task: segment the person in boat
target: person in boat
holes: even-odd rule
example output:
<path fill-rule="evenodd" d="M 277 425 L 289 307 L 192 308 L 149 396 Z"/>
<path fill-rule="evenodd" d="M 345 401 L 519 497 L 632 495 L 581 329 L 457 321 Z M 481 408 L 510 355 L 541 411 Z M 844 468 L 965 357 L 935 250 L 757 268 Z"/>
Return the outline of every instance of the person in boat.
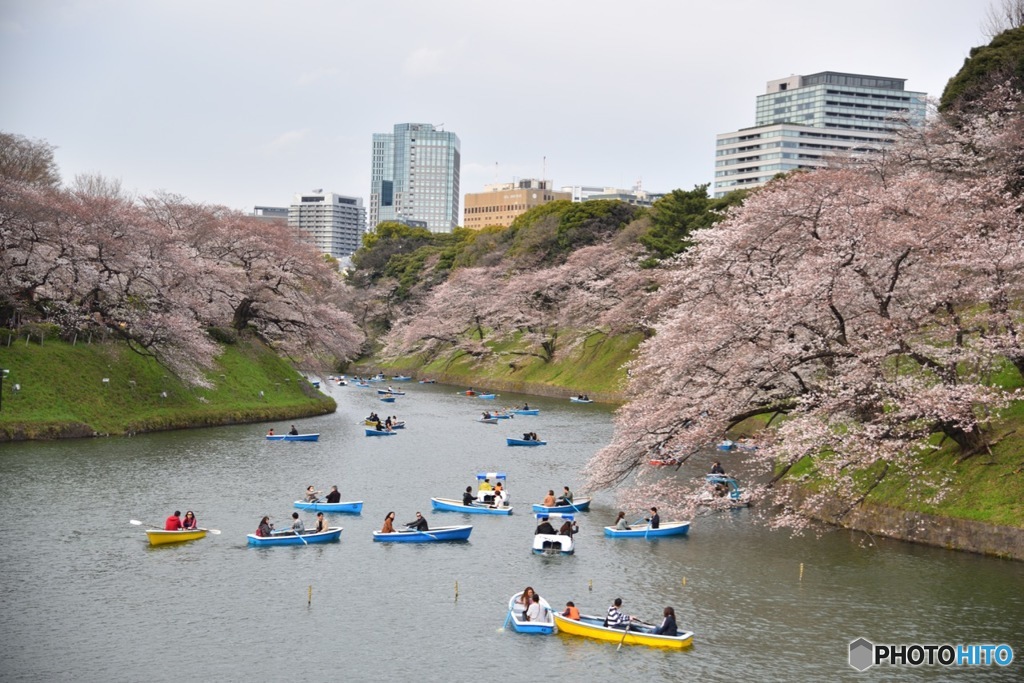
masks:
<path fill-rule="evenodd" d="M 165 530 L 170 531 L 182 530 L 182 523 L 180 515 L 182 514 L 177 509 L 172 515 L 168 516 L 165 522 Z"/>
<path fill-rule="evenodd" d="M 531 432 L 530 435 L 530 440 L 535 441 L 539 441 L 539 437 L 538 436 L 535 432 Z"/>
<path fill-rule="evenodd" d="M 531 602 L 524 615 L 526 620 L 532 622 L 543 622 L 548 621 L 544 608 L 540 605 L 540 597 L 535 593 L 531 597 Z"/>
<path fill-rule="evenodd" d="M 535 531 L 535 535 L 545 534 L 546 535 L 555 535 L 555 531 L 553 527 L 549 521 L 548 522 L 548 517 L 543 517 L 541 523 L 537 526 Z"/>
<path fill-rule="evenodd" d="M 482 419 L 491 419 L 491 415 L 489 411 L 483 411 L 482 415 Z"/>
<path fill-rule="evenodd" d="M 490 483 L 489 478 L 485 478 L 479 485 L 479 492 L 482 493 L 481 500 L 486 503 L 490 503 L 493 502 L 493 488 Z"/>
<path fill-rule="evenodd" d="M 335 504 L 339 503 L 341 498 L 337 485 L 333 485 L 330 492 L 326 495 L 326 502 L 331 504 Z"/>
<path fill-rule="evenodd" d="M 415 520 L 409 523 L 406 523 L 404 526 L 412 530 L 424 532 L 428 531 L 428 525 L 426 520 L 419 511 L 418 513 L 417 511 Z"/>
<path fill-rule="evenodd" d="M 622 599 L 617 597 L 608 609 L 604 623 L 606 627 L 621 629 L 627 629 L 632 621 L 633 617 L 629 615 L 624 614 L 620 609 L 622 605 Z"/>
<path fill-rule="evenodd" d="M 472 486 L 467 486 L 465 491 L 463 494 L 462 504 L 466 506 L 472 506 L 475 504 L 476 498 L 473 492 Z"/>
<path fill-rule="evenodd" d="M 568 601 L 566 604 L 566 609 L 561 613 L 563 617 L 574 620 L 579 621 L 580 619 L 580 613 L 578 609 L 575 605 L 573 601 Z"/>
<path fill-rule="evenodd" d="M 193 530 L 198 529 L 197 520 L 192 510 L 186 512 L 185 516 L 182 521 L 182 530 Z"/>
<path fill-rule="evenodd" d="M 318 502 L 321 495 L 323 491 L 316 491 L 313 485 L 307 487 L 305 494 L 305 501 L 309 503 L 314 503 Z"/>
<path fill-rule="evenodd" d="M 521 593 L 517 601 L 524 611 L 532 604 L 532 599 L 535 592 L 531 586 L 527 586 Z"/>
<path fill-rule="evenodd" d="M 267 436 L 274 436 L 275 434 L 274 429 L 272 428 L 268 430 Z"/>
<path fill-rule="evenodd" d="M 390 431 L 390 429 L 385 426 L 381 421 L 379 418 L 376 420 L 375 429 L 378 431 Z"/>
<path fill-rule="evenodd" d="M 524 404 L 522 410 L 528 410 L 530 409 L 527 402 L 524 402 Z"/>
<path fill-rule="evenodd" d="M 566 520 L 561 526 L 558 532 L 558 535 L 562 535 L 569 536 L 571 539 L 573 535 L 579 531 L 578 523 L 572 521 Z"/>
<path fill-rule="evenodd" d="M 629 530 L 629 525 L 626 519 L 626 513 L 623 511 L 619 511 L 618 515 L 615 521 L 614 526 L 616 530 Z"/>
<path fill-rule="evenodd" d="M 564 492 L 557 501 L 557 505 L 573 505 L 573 495 L 568 486 L 564 486 Z"/>
<path fill-rule="evenodd" d="M 547 495 L 544 499 L 542 503 L 543 507 L 557 507 L 557 502 L 555 498 L 553 490 L 549 490 Z"/>
<path fill-rule="evenodd" d="M 710 474 L 720 474 L 722 475 L 727 474 L 719 461 L 715 461 L 712 466 L 710 470 Z"/>
<path fill-rule="evenodd" d="M 670 606 L 666 606 L 663 611 L 663 622 L 651 632 L 657 635 L 678 636 L 678 630 L 675 617 L 674 609 Z"/>
<path fill-rule="evenodd" d="M 262 537 L 268 537 L 272 535 L 274 526 L 269 520 L 269 516 L 263 516 L 259 524 L 255 535 Z"/>
<path fill-rule="evenodd" d="M 293 424 L 290 429 L 288 433 L 293 436 L 297 436 L 299 433 L 295 425 Z"/>
<path fill-rule="evenodd" d="M 371 412 L 368 418 L 367 419 L 372 422 L 378 422 L 379 418 L 375 412 Z"/>
<path fill-rule="evenodd" d="M 526 441 L 530 441 L 532 437 L 531 438 L 531 433 L 527 432 L 528 433 L 523 433 L 523 440 Z"/>
<path fill-rule="evenodd" d="M 328 526 L 323 512 L 317 512 L 316 533 L 319 533 L 328 531 Z"/>
<path fill-rule="evenodd" d="M 652 513 L 650 517 L 645 518 L 645 521 L 649 522 L 650 528 L 653 529 L 658 529 L 660 525 L 660 518 L 656 507 L 650 507 L 651 513 Z"/>
<path fill-rule="evenodd" d="M 393 424 L 392 418 L 389 416 L 384 420 L 384 425 L 387 430 L 389 430 L 392 428 Z"/>
<path fill-rule="evenodd" d="M 305 531 L 305 526 L 303 522 L 300 518 L 298 512 L 293 512 L 292 517 L 293 521 L 291 525 L 291 530 L 294 534 L 299 535 Z"/>
<path fill-rule="evenodd" d="M 395 533 L 395 528 L 394 530 L 393 524 L 395 517 L 395 511 L 389 511 L 386 516 L 380 533 Z"/>
<path fill-rule="evenodd" d="M 497 508 L 506 504 L 506 495 L 503 489 L 502 483 L 499 480 L 495 485 L 494 493 L 491 504 L 491 508 Z"/>

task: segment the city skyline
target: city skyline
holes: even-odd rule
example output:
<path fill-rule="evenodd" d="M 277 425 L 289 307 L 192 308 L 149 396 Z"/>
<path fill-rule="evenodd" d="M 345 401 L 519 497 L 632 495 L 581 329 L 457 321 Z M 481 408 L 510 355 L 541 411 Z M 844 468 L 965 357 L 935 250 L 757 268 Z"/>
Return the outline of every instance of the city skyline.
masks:
<path fill-rule="evenodd" d="M 630 10 L 606 0 L 539 5 L 544 14 L 458 0 L 446 4 L 443 16 L 425 6 L 400 0 L 386 15 L 368 3 L 305 2 L 302 6 L 267 2 L 127 2 L 123 0 L 9 1 L 0 6 L 0 130 L 50 142 L 66 183 L 77 174 L 98 172 L 143 195 L 162 190 L 248 212 L 256 205 L 285 206 L 294 194 L 315 187 L 368 200 L 372 135 L 402 121 L 428 122 L 458 133 L 462 145 L 461 194 L 521 178 L 554 179 L 556 185 L 598 185 L 663 192 L 713 182 L 715 135 L 752 125 L 750 99 L 770 78 L 825 70 L 888 75 L 906 80 L 907 88 L 937 97 L 973 47 L 989 42 L 980 29 L 988 3 L 947 0 L 866 1 L 855 8 L 823 6 L 810 0 L 763 3 L 735 0 L 709 7 L 657 2 Z"/>

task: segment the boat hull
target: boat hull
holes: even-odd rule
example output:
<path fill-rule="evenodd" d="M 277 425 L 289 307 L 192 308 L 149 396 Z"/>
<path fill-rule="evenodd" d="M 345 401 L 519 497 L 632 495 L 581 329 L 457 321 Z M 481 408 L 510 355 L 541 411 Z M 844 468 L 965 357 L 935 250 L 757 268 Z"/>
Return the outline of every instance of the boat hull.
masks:
<path fill-rule="evenodd" d="M 338 541 L 343 527 L 329 527 L 327 531 L 318 533 L 308 529 L 300 536 L 288 532 L 276 533 L 272 536 L 263 537 L 252 534 L 247 535 L 249 545 L 258 547 L 317 544 Z"/>
<path fill-rule="evenodd" d="M 526 440 L 510 438 L 506 437 L 507 446 L 528 446 L 526 447 L 542 446 L 547 444 L 547 442 L 542 440 Z"/>
<path fill-rule="evenodd" d="M 574 545 L 573 538 L 567 535 L 535 534 L 532 547 L 533 554 L 543 554 L 541 555 L 555 554 L 570 555 L 574 554 Z"/>
<path fill-rule="evenodd" d="M 649 529 L 647 524 L 639 525 L 631 525 L 627 530 L 621 530 L 614 527 L 604 527 L 604 532 L 606 536 L 621 538 L 654 538 L 672 536 L 682 536 L 688 533 L 690 525 L 689 521 L 681 522 L 668 522 L 660 524 L 659 528 L 655 529 Z"/>
<path fill-rule="evenodd" d="M 544 608 L 546 621 L 529 621 L 524 618 L 524 607 L 519 601 L 522 591 L 510 597 L 508 608 L 510 617 L 506 617 L 509 621 L 514 631 L 521 633 L 541 635 L 552 635 L 555 631 L 555 625 L 551 615 L 552 611 L 550 605 L 542 596 L 539 600 L 539 604 Z"/>
<path fill-rule="evenodd" d="M 356 514 L 361 514 L 363 501 L 353 501 L 333 503 L 319 502 L 314 503 L 302 501 L 294 501 L 294 508 L 318 512 Z"/>
<path fill-rule="evenodd" d="M 367 428 L 365 431 L 365 436 L 390 436 L 396 433 L 392 431 L 385 431 Z"/>
<path fill-rule="evenodd" d="M 391 533 L 382 533 L 378 531 L 373 532 L 373 541 L 378 542 L 419 543 L 454 541 L 463 541 L 468 540 L 473 527 L 469 525 L 462 526 L 438 527 L 424 532 L 418 531 L 398 531 Z"/>
<path fill-rule="evenodd" d="M 637 631 L 609 628 L 603 626 L 603 618 L 586 615 L 582 615 L 580 621 L 569 619 L 556 612 L 553 614 L 558 631 L 565 634 L 630 645 L 639 645 L 664 648 L 681 649 L 692 645 L 693 632 L 682 632 L 676 636 L 657 635 Z"/>
<path fill-rule="evenodd" d="M 319 433 L 312 433 L 308 434 L 300 434 L 294 435 L 290 434 L 270 435 L 266 435 L 266 440 L 271 441 L 318 441 Z"/>
<path fill-rule="evenodd" d="M 574 403 L 588 404 L 594 402 L 590 399 L 582 399 L 574 397 L 570 397 L 570 401 Z"/>
<path fill-rule="evenodd" d="M 532 504 L 532 511 L 539 513 L 565 513 L 580 512 L 589 510 L 591 498 L 587 497 L 581 497 L 571 505 L 551 506 L 545 506 L 541 504 Z"/>
<path fill-rule="evenodd" d="M 162 545 L 196 540 L 204 538 L 207 534 L 207 529 L 201 528 L 200 529 L 190 530 L 168 531 L 154 529 L 146 530 L 150 545 Z"/>
<path fill-rule="evenodd" d="M 484 400 L 493 400 L 497 397 L 496 396 L 495 394 L 477 394 L 477 397 Z"/>
<path fill-rule="evenodd" d="M 514 409 L 509 412 L 516 415 L 528 415 L 532 416 L 539 415 L 540 409 Z"/>
<path fill-rule="evenodd" d="M 431 498 L 432 507 L 436 510 L 460 512 L 471 514 L 478 514 L 501 515 L 507 516 L 512 514 L 512 506 L 505 506 L 497 508 L 492 508 L 484 504 L 469 506 L 465 506 L 457 499 Z"/>

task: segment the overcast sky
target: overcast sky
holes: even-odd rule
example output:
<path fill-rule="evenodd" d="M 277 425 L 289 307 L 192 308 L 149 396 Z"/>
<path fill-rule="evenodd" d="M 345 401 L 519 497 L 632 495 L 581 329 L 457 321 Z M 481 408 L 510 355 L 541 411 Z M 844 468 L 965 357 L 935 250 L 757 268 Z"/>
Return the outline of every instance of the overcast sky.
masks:
<path fill-rule="evenodd" d="M 254 205 L 286 206 L 296 192 L 318 188 L 369 199 L 371 136 L 403 122 L 439 123 L 462 140 L 461 193 L 481 191 L 484 184 L 544 175 L 556 184 L 631 187 L 639 180 L 649 192 L 686 188 L 713 180 L 714 135 L 753 125 L 755 100 L 770 79 L 828 70 L 906 78 L 906 88 L 937 97 L 973 47 L 987 43 L 980 26 L 990 0 L 748 0 L 619 2 L 588 0 L 497 2 L 482 0 L 360 2 L 353 0 L 0 0 L 0 129 L 53 143 L 65 182 L 82 172 L 99 172 L 142 194 L 164 190 L 250 212 Z"/>

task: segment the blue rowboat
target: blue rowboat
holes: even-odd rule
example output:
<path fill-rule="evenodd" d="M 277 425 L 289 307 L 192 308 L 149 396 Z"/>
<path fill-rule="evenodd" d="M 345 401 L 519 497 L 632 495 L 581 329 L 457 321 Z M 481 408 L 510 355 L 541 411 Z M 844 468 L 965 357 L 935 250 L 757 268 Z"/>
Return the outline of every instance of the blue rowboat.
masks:
<path fill-rule="evenodd" d="M 409 381 L 412 379 L 411 376 L 397 375 L 399 376 L 393 376 L 392 379 L 394 381 Z"/>
<path fill-rule="evenodd" d="M 316 388 L 320 388 L 320 381 L 316 380 L 311 380 L 310 382 L 313 387 Z"/>
<path fill-rule="evenodd" d="M 547 444 L 547 442 L 542 440 L 527 440 L 511 438 L 507 437 L 506 440 L 508 446 L 542 446 Z"/>
<path fill-rule="evenodd" d="M 633 538 L 653 538 L 669 536 L 682 536 L 688 533 L 690 525 L 690 521 L 680 521 L 678 522 L 669 522 L 661 523 L 658 529 L 651 529 L 648 524 L 641 524 L 631 525 L 625 530 L 619 530 L 612 526 L 604 527 L 604 532 L 606 536 L 622 538 L 626 537 Z"/>
<path fill-rule="evenodd" d="M 732 451 L 737 448 L 737 444 L 730 440 L 726 439 L 721 442 L 716 446 L 717 450 L 726 451 Z"/>
<path fill-rule="evenodd" d="M 354 501 L 333 503 L 321 502 L 316 502 L 294 501 L 294 507 L 300 509 L 318 512 L 337 513 L 360 514 L 363 506 L 363 501 Z"/>
<path fill-rule="evenodd" d="M 299 434 L 295 435 L 289 434 L 271 435 L 267 435 L 265 440 L 274 441 L 318 441 L 319 433 L 310 433 L 306 434 Z"/>
<path fill-rule="evenodd" d="M 574 403 L 588 403 L 588 404 L 593 402 L 592 400 L 588 398 L 570 397 L 570 401 Z"/>
<path fill-rule="evenodd" d="M 543 597 L 539 597 L 539 603 L 544 611 L 544 619 L 539 621 L 529 621 L 525 619 L 525 606 L 520 601 L 522 591 L 510 597 L 508 609 L 510 617 L 507 617 L 515 631 L 519 633 L 549 635 L 555 633 L 555 626 L 550 605 Z"/>
<path fill-rule="evenodd" d="M 388 436 L 395 435 L 394 431 L 379 430 L 375 429 L 365 428 L 365 435 L 369 437 L 372 436 Z"/>
<path fill-rule="evenodd" d="M 488 400 L 493 400 L 497 397 L 496 396 L 495 394 L 478 394 L 477 397 L 481 399 Z"/>
<path fill-rule="evenodd" d="M 493 412 L 492 410 L 491 416 L 497 419 L 512 419 L 512 414 L 505 412 Z"/>
<path fill-rule="evenodd" d="M 472 531 L 472 525 L 457 526 L 438 527 L 424 531 L 418 531 L 406 529 L 389 533 L 373 532 L 373 541 L 378 542 L 420 543 L 448 541 L 467 541 Z"/>
<path fill-rule="evenodd" d="M 302 545 L 331 542 L 339 540 L 343 527 L 329 527 L 327 531 L 318 533 L 310 529 L 303 530 L 301 537 L 289 531 L 274 532 L 273 536 L 263 537 L 252 534 L 247 535 L 249 545 L 262 547 L 263 546 Z"/>
<path fill-rule="evenodd" d="M 465 513 L 474 514 L 502 515 L 507 516 L 512 514 L 512 506 L 504 506 L 495 508 L 483 503 L 478 503 L 468 506 L 462 504 L 461 500 L 442 498 L 431 498 L 432 508 L 436 510 L 461 512 Z"/>
<path fill-rule="evenodd" d="M 362 388 L 370 388 L 370 384 L 368 382 L 362 381 L 357 381 L 352 385 L 354 386 Z"/>
<path fill-rule="evenodd" d="M 397 398 L 393 395 L 384 395 L 386 396 L 381 396 L 379 400 L 383 402 L 390 403 L 394 403 L 396 399 Z"/>
<path fill-rule="evenodd" d="M 539 415 L 540 409 L 513 409 L 509 412 L 516 415 L 533 415 L 531 416 Z"/>
<path fill-rule="evenodd" d="M 545 506 L 541 504 L 533 504 L 532 507 L 533 512 L 540 513 L 565 513 L 580 512 L 589 510 L 591 499 L 590 497 L 583 497 L 575 499 L 571 505 L 567 505 Z"/>

